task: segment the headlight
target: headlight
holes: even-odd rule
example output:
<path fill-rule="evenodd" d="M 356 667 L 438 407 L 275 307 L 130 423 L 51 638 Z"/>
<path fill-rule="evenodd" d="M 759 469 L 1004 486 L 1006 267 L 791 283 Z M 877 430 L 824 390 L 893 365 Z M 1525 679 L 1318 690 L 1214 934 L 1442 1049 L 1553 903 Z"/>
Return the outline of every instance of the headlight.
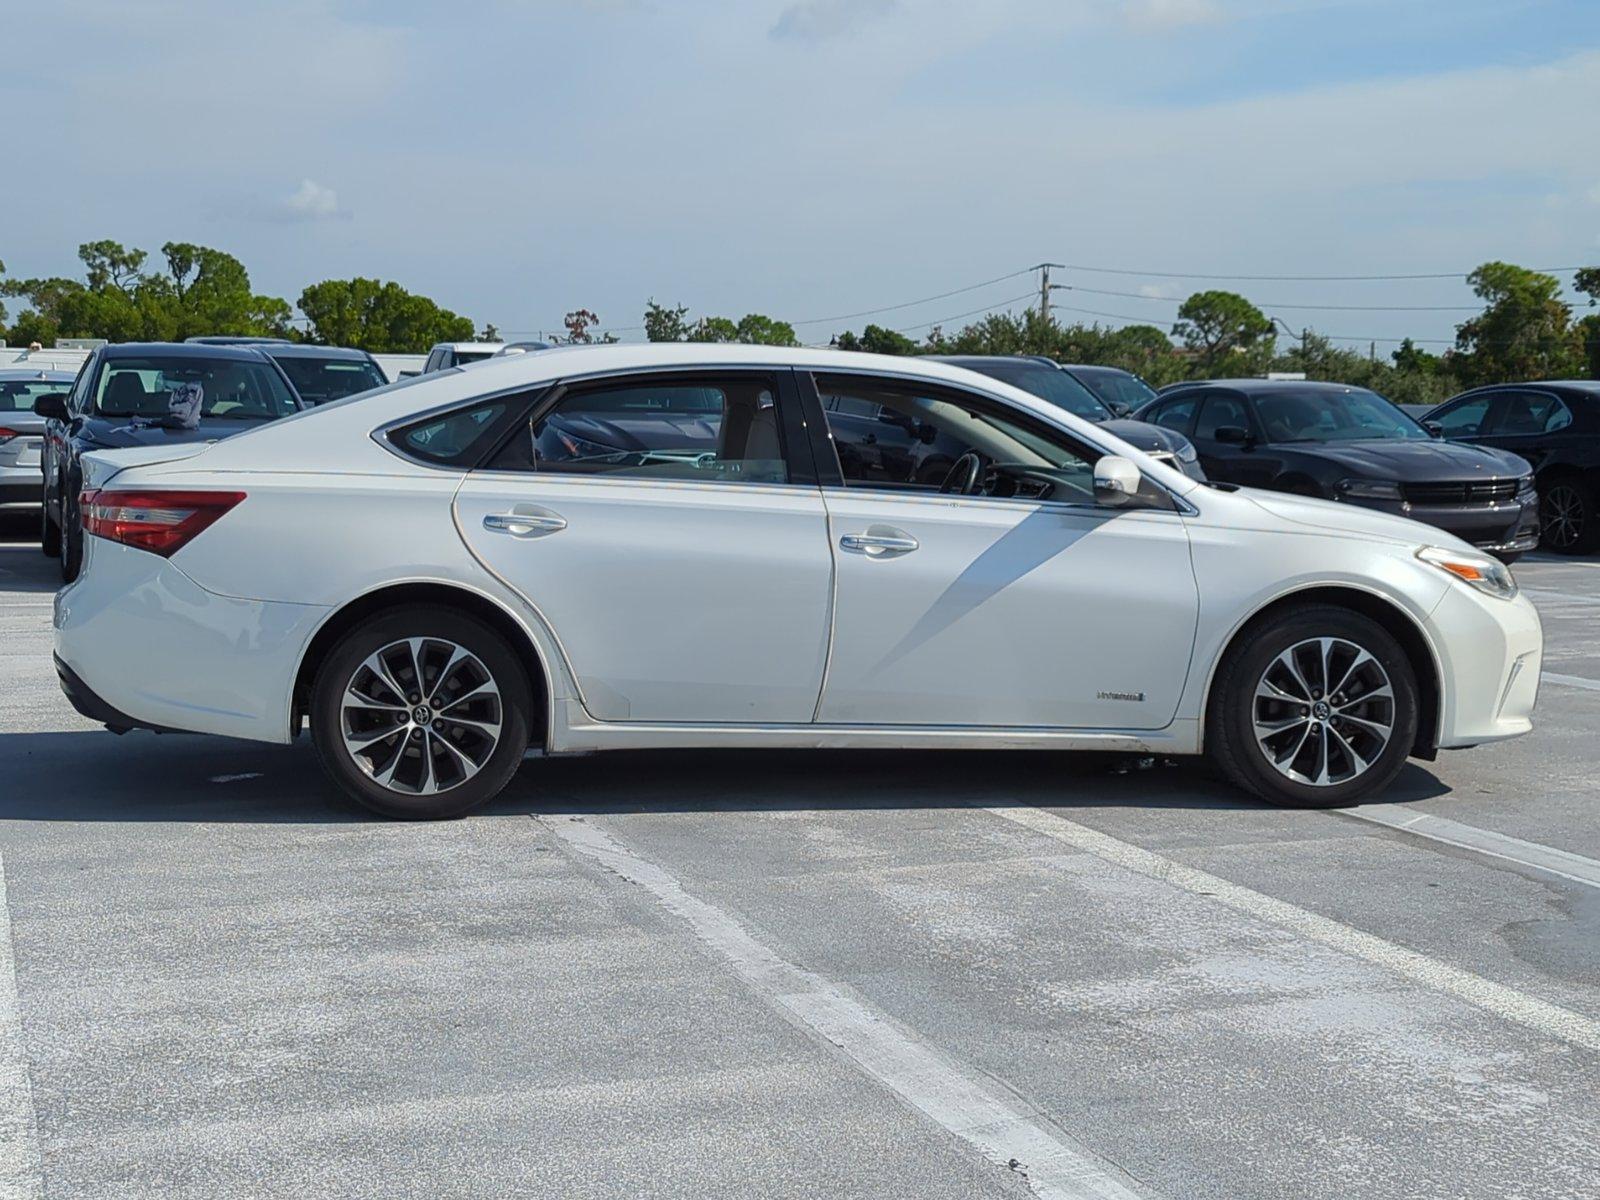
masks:
<path fill-rule="evenodd" d="M 1417 552 L 1418 559 L 1431 564 L 1479 591 L 1499 599 L 1510 600 L 1518 595 L 1518 586 L 1510 570 L 1503 563 L 1491 558 L 1432 547 L 1424 547 Z"/>
<path fill-rule="evenodd" d="M 1194 463 L 1198 461 L 1197 449 L 1192 442 L 1184 439 L 1175 449 L 1175 455 L 1178 460 L 1185 463 Z"/>
<path fill-rule="evenodd" d="M 1518 479 L 1518 496 L 1531 494 L 1535 489 L 1535 481 L 1533 476 L 1529 475 Z"/>
<path fill-rule="evenodd" d="M 1336 492 L 1341 498 L 1364 499 L 1399 500 L 1402 496 L 1400 484 L 1396 482 L 1355 479 L 1344 479 L 1337 484 Z"/>

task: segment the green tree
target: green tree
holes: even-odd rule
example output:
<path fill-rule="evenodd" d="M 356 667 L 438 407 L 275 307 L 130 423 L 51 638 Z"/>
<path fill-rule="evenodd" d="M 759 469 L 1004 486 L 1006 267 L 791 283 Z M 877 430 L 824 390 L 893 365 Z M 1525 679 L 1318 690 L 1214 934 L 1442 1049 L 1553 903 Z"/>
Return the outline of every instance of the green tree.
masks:
<path fill-rule="evenodd" d="M 842 350 L 899 356 L 915 355 L 922 351 L 915 340 L 894 330 L 870 323 L 859 336 L 848 330 L 836 336 L 833 343 L 835 347 Z"/>
<path fill-rule="evenodd" d="M 1180 308 L 1171 334 L 1182 339 L 1193 358 L 1194 373 L 1200 377 L 1212 376 L 1222 369 L 1244 373 L 1254 373 L 1271 352 L 1274 341 L 1272 322 L 1245 297 L 1228 291 L 1212 290 L 1191 295 Z"/>
<path fill-rule="evenodd" d="M 1591 313 L 1576 320 L 1573 325 L 1577 335 L 1578 353 L 1590 379 L 1600 379 L 1600 314 Z M 1588 307 L 1593 308 L 1600 303 L 1600 267 L 1587 267 L 1576 272 L 1574 282 L 1576 290 L 1589 296 Z"/>
<path fill-rule="evenodd" d="M 1468 384 L 1559 378 L 1577 367 L 1570 308 L 1558 297 L 1562 286 L 1556 277 L 1503 262 L 1489 262 L 1469 274 L 1468 282 L 1485 305 L 1484 312 L 1457 327 L 1455 367 Z"/>
<path fill-rule="evenodd" d="M 475 324 L 469 319 L 443 308 L 427 297 L 412 294 L 397 283 L 359 277 L 346 280 L 327 280 L 304 289 L 297 304 L 309 323 L 307 341 L 350 346 L 378 353 L 422 353 L 436 342 L 472 340 Z"/>
<path fill-rule="evenodd" d="M 748 314 L 737 323 L 734 340 L 742 343 L 792 347 L 800 344 L 793 328 L 789 323 L 777 320 L 762 314 Z"/>
<path fill-rule="evenodd" d="M 681 342 L 689 340 L 691 325 L 686 319 L 689 310 L 687 306 L 679 304 L 670 308 L 659 304 L 653 298 L 648 301 L 644 318 L 644 327 L 647 340 L 651 342 Z"/>

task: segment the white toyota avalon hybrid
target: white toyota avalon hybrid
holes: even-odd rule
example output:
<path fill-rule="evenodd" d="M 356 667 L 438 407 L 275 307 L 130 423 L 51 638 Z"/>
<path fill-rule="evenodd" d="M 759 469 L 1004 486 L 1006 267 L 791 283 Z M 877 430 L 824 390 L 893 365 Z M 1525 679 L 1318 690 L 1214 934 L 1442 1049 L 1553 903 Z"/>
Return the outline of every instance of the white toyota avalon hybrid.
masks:
<path fill-rule="evenodd" d="M 1200 484 L 1058 408 L 988 377 L 914 359 L 742 346 L 671 345 L 564 348 L 435 372 L 216 442 L 86 455 L 84 571 L 55 601 L 57 668 L 75 706 L 115 730 L 154 727 L 288 743 L 305 723 L 327 772 L 361 804 L 401 818 L 457 815 L 502 791 L 533 747 L 552 753 L 647 747 L 851 747 L 1074 748 L 1210 756 L 1238 786 L 1271 802 L 1312 807 L 1350 803 L 1385 787 L 1407 759 L 1527 733 L 1539 681 L 1542 637 L 1537 615 L 1504 566 L 1434 528 L 1336 503 Z"/>

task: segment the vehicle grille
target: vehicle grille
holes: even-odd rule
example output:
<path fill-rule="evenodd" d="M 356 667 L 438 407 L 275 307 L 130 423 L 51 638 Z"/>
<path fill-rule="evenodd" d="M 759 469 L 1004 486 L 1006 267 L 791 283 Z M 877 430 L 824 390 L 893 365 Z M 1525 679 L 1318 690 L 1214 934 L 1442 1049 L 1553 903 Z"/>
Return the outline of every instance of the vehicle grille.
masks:
<path fill-rule="evenodd" d="M 1432 504 L 1457 504 L 1488 503 L 1513 500 L 1517 492 L 1517 480 L 1510 479 L 1497 481 L 1447 483 L 1424 483 L 1404 484 L 1402 490 L 1405 499 L 1411 503 Z"/>

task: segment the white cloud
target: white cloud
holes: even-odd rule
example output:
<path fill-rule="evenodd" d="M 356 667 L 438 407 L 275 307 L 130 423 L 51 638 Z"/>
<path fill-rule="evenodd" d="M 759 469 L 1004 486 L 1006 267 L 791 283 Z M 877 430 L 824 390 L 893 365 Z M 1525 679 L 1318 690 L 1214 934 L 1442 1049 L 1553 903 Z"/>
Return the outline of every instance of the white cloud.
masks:
<path fill-rule="evenodd" d="M 347 216 L 340 208 L 336 191 L 308 178 L 303 180 L 297 190 L 284 200 L 280 207 L 283 214 L 290 219 L 312 221 Z"/>
<path fill-rule="evenodd" d="M 1127 0 L 1122 6 L 1124 20 L 1133 27 L 1161 31 L 1223 20 L 1225 15 L 1215 0 Z"/>
<path fill-rule="evenodd" d="M 1173 299 L 1182 294 L 1178 285 L 1167 283 L 1139 285 L 1138 291 L 1143 296 L 1154 299 Z"/>
<path fill-rule="evenodd" d="M 807 41 L 825 40 L 851 32 L 864 23 L 884 15 L 896 7 L 896 0 L 802 0 L 788 5 L 779 15 L 771 30 L 773 38 Z"/>

